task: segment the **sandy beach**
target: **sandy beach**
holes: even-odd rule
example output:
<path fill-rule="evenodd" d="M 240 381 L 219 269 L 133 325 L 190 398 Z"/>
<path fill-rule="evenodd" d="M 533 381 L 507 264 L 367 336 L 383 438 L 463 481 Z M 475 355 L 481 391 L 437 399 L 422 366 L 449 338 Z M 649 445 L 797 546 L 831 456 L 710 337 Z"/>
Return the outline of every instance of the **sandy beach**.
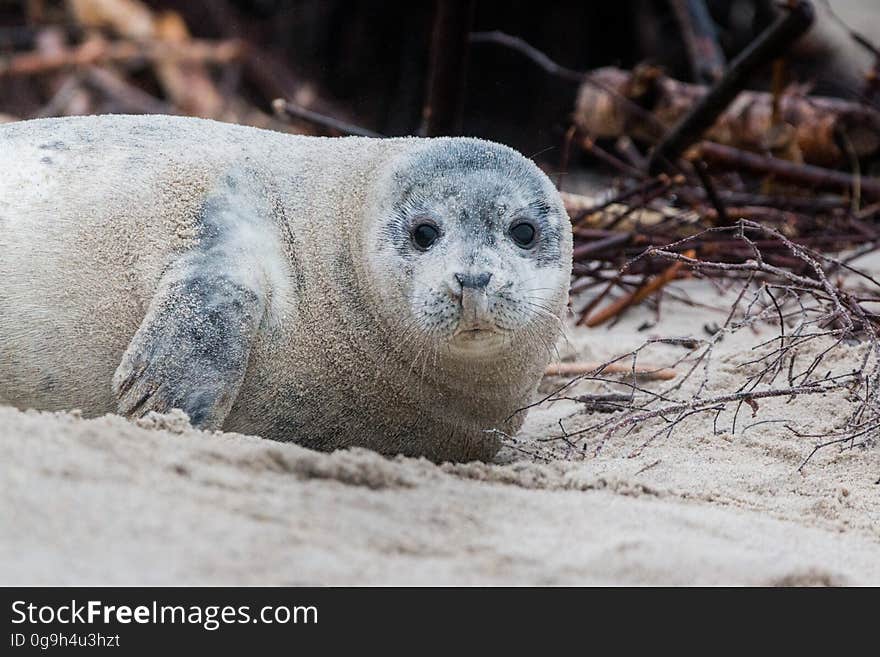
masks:
<path fill-rule="evenodd" d="M 532 409 L 523 431 L 490 463 L 434 464 L 422 459 L 386 458 L 365 450 L 320 453 L 251 436 L 193 431 L 184 415 L 150 416 L 133 424 L 115 415 L 84 420 L 77 412 L 52 414 L 0 407 L 0 486 L 0 581 L 4 584 L 124 585 L 465 584 L 880 585 L 880 448 L 870 443 L 854 449 L 822 449 L 799 471 L 816 440 L 796 436 L 787 426 L 808 434 L 832 431 L 851 407 L 843 392 L 762 400 L 757 410 L 740 411 L 737 428 L 731 433 L 733 406 L 716 418 L 706 413 L 688 417 L 668 437 L 654 422 L 611 437 L 596 455 L 597 435 L 580 436 L 577 450 L 560 439 L 598 421 L 571 399 L 545 402 Z M 632 309 L 613 328 L 580 329 L 570 320 L 558 348 L 561 359 L 601 361 L 623 354 L 654 336 L 701 335 L 703 325 L 722 322 L 725 302 L 705 281 L 688 281 L 676 286 L 680 297 L 707 303 L 695 306 L 671 297 L 664 299 L 659 322 L 648 307 Z M 732 388 L 757 346 L 775 334 L 770 326 L 734 332 L 718 343 L 706 381 L 705 397 Z M 682 347 L 663 344 L 640 354 L 646 363 L 668 363 L 681 356 Z M 857 343 L 836 353 L 830 366 L 850 369 L 863 352 Z M 565 396 L 604 389 L 598 383 L 581 381 L 568 388 Z M 538 391 L 546 398 L 568 380 L 548 376 Z M 646 385 L 657 391 L 669 382 L 650 382 Z"/>

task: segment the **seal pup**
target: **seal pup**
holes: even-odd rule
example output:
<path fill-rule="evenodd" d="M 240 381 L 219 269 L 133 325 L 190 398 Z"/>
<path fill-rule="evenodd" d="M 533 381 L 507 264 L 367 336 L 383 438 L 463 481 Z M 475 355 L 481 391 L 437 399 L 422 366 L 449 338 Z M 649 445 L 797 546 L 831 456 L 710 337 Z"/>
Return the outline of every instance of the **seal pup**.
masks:
<path fill-rule="evenodd" d="M 571 228 L 555 187 L 533 163 L 506 146 L 470 138 L 388 139 L 303 137 L 191 118 L 155 116 L 104 116 L 26 121 L 0 127 L 0 403 L 47 410 L 78 408 L 88 415 L 116 412 L 131 417 L 180 407 L 197 427 L 242 432 L 325 450 L 357 445 L 388 454 L 420 455 L 436 460 L 490 459 L 499 447 L 498 433 L 515 434 L 546 366 L 561 328 L 571 269 Z"/>

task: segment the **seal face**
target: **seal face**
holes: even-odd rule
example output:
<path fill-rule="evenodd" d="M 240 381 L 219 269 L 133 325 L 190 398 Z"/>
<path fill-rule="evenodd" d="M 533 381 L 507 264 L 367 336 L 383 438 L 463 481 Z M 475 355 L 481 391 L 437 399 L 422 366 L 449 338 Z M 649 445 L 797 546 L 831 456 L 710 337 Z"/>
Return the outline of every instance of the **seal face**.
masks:
<path fill-rule="evenodd" d="M 435 460 L 490 458 L 499 447 L 498 432 L 515 433 L 545 367 L 560 331 L 571 269 L 571 232 L 567 216 L 551 183 L 535 165 L 507 147 L 473 139 L 329 139 L 298 137 L 186 118 L 113 116 L 26 122 L 0 127 L 0 292 L 0 401 L 24 407 L 55 409 L 77 407 L 89 415 L 115 411 L 131 417 L 181 407 L 197 427 L 245 432 L 322 449 L 359 445 L 392 454 L 422 455 Z M 56 144 L 48 163 L 41 144 Z"/>
<path fill-rule="evenodd" d="M 555 341 L 555 331 L 569 275 L 565 237 L 570 238 L 569 220 L 555 200 L 556 192 L 530 162 L 509 149 L 475 140 L 440 140 L 396 165 L 382 187 L 383 191 L 367 245 L 372 281 L 396 298 L 385 306 L 407 317 L 412 340 L 460 352 L 463 359 L 495 358 L 506 349 L 518 348 L 518 336 L 529 333 L 537 343 L 531 346 L 546 349 Z"/>

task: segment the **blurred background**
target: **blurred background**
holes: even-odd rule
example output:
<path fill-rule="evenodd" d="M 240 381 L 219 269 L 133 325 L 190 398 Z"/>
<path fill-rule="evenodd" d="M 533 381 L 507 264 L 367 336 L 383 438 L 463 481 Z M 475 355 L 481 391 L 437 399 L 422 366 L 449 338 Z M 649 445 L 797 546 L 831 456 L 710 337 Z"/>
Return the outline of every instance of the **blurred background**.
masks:
<path fill-rule="evenodd" d="M 495 0 L 407 3 L 328 0 L 0 0 L 0 112 L 3 120 L 96 113 L 176 113 L 311 134 L 339 134 L 330 126 L 285 115 L 283 121 L 273 113 L 272 100 L 283 97 L 298 110 L 306 110 L 383 135 L 460 134 L 479 136 L 507 143 L 553 166 L 560 162 L 563 138 L 571 123 L 580 84 L 572 74 L 612 66 L 625 70 L 652 64 L 674 79 L 709 84 L 718 71 L 779 16 L 780 8 L 768 0 L 619 0 L 615 2 L 515 2 Z M 807 36 L 799 41 L 788 60 L 786 83 L 807 84 L 813 93 L 872 102 L 872 75 L 877 63 L 871 48 L 858 42 L 880 43 L 880 2 L 874 0 L 814 2 L 818 18 Z M 565 69 L 561 73 L 540 65 L 522 49 L 500 41 L 497 32 L 517 38 Z M 771 88 L 770 66 L 749 83 L 753 89 Z M 708 51 L 704 48 L 707 31 L 711 37 Z"/>

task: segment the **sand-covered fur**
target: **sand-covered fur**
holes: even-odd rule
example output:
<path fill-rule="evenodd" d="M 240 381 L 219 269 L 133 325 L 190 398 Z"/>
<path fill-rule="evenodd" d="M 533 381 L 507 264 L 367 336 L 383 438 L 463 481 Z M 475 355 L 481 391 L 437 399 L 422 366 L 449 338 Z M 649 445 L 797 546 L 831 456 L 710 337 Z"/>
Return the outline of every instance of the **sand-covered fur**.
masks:
<path fill-rule="evenodd" d="M 326 449 L 351 445 L 442 459 L 488 458 L 498 449 L 498 432 L 515 433 L 523 414 L 510 415 L 529 401 L 558 336 L 570 270 L 571 234 L 563 207 L 549 180 L 530 162 L 507 147 L 471 139 L 329 139 L 301 137 L 180 117 L 86 117 L 17 123 L 0 128 L 0 340 L 0 403 L 49 410 L 79 408 L 88 416 L 118 411 L 131 416 L 182 407 L 197 426 L 239 431 Z M 431 221 L 440 233 L 436 246 L 418 251 L 410 241 L 412 226 L 417 221 Z M 536 242 L 524 249 L 510 241 L 508 227 L 524 218 L 535 228 Z M 466 281 L 483 281 L 478 293 Z"/>

